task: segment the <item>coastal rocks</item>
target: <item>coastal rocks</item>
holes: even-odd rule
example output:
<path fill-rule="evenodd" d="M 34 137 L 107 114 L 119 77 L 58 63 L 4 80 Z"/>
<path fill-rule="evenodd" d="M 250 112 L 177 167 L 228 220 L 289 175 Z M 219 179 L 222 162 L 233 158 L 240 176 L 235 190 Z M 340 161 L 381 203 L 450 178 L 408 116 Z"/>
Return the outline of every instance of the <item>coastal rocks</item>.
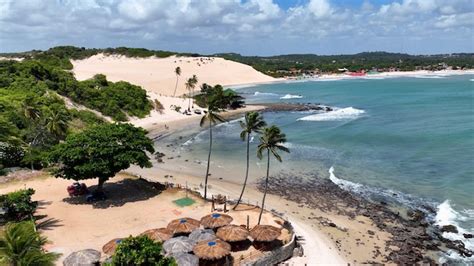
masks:
<path fill-rule="evenodd" d="M 331 107 L 325 106 L 319 104 L 307 103 L 269 103 L 264 105 L 267 107 L 263 110 L 269 112 L 294 111 L 292 112 L 309 111 L 320 111 L 329 112 L 334 110 Z"/>
<path fill-rule="evenodd" d="M 446 225 L 442 226 L 440 230 L 441 230 L 441 232 L 457 233 L 458 233 L 458 230 L 456 226 L 452 225 Z"/>
<path fill-rule="evenodd" d="M 473 234 L 468 233 L 464 233 L 463 236 L 464 238 L 468 239 L 473 238 Z"/>

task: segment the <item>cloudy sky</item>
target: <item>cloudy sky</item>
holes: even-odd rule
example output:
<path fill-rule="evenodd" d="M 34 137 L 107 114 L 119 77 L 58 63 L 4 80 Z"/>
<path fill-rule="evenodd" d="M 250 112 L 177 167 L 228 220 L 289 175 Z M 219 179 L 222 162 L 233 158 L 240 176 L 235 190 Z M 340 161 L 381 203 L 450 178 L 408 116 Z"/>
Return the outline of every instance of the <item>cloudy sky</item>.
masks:
<path fill-rule="evenodd" d="M 0 52 L 8 52 L 47 48 L 59 45 L 71 45 L 89 47 L 112 47 L 123 46 L 200 53 L 236 52 L 248 55 L 268 55 L 294 53 L 336 54 L 368 51 L 384 51 L 423 54 L 461 52 L 474 52 L 474 0 L 0 0 Z"/>

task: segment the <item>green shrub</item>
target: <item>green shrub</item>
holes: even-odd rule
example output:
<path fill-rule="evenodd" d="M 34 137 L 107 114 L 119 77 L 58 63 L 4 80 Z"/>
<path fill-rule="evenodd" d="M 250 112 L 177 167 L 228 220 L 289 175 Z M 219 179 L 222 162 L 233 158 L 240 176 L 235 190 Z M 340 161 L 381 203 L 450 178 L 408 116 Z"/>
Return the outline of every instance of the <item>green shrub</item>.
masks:
<path fill-rule="evenodd" d="M 17 145 L 13 145 L 9 143 L 4 142 L 0 142 L 0 165 L 2 165 L 5 167 L 10 167 L 19 165 L 20 163 L 23 159 L 25 155 L 25 151 L 24 150 L 21 146 Z"/>
<path fill-rule="evenodd" d="M 32 201 L 31 196 L 35 193 L 34 189 L 28 188 L 30 189 L 24 189 L 9 193 L 8 194 L 0 195 L 0 206 L 5 212 L 4 217 L 6 221 L 20 221 L 31 218 L 35 212 L 38 205 L 37 201 Z"/>
<path fill-rule="evenodd" d="M 139 236 L 137 237 L 129 237 L 121 241 L 121 242 L 118 246 L 112 259 L 112 265 L 176 265 L 174 259 L 167 257 L 162 256 L 162 245 L 159 243 L 152 240 L 146 236 Z"/>

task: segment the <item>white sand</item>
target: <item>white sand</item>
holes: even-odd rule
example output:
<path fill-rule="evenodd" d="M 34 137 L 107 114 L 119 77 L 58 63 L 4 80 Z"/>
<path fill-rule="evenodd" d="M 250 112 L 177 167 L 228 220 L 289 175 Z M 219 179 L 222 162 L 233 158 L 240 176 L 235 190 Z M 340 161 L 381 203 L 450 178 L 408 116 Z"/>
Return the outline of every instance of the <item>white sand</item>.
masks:
<path fill-rule="evenodd" d="M 195 75 L 198 77 L 199 82 L 196 87 L 197 91 L 202 83 L 213 85 L 219 84 L 224 85 L 233 85 L 253 83 L 262 83 L 275 81 L 274 78 L 263 74 L 257 71 L 250 66 L 232 61 L 214 57 L 178 57 L 158 58 L 154 57 L 146 58 L 132 58 L 121 56 L 107 56 L 101 54 L 82 60 L 72 61 L 74 67 L 73 72 L 78 80 L 82 80 L 90 78 L 94 75 L 100 73 L 106 75 L 108 80 L 115 81 L 123 80 L 141 86 L 148 91 L 163 95 L 172 96 L 174 92 L 176 81 L 175 68 L 179 66 L 181 69 L 181 75 L 179 78 L 177 91 L 176 95 L 182 95 L 188 93 L 184 85 L 187 79 Z"/>

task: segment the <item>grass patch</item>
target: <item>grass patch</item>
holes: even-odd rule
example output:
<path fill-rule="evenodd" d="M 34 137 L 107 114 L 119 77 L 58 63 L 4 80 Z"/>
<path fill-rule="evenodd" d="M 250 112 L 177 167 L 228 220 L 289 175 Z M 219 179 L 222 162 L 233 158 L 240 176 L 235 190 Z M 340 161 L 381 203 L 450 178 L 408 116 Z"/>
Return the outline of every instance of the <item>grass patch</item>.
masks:
<path fill-rule="evenodd" d="M 177 205 L 181 207 L 191 206 L 191 205 L 195 203 L 195 200 L 192 199 L 188 197 L 183 197 L 185 198 L 181 198 L 177 200 L 172 201 Z"/>

